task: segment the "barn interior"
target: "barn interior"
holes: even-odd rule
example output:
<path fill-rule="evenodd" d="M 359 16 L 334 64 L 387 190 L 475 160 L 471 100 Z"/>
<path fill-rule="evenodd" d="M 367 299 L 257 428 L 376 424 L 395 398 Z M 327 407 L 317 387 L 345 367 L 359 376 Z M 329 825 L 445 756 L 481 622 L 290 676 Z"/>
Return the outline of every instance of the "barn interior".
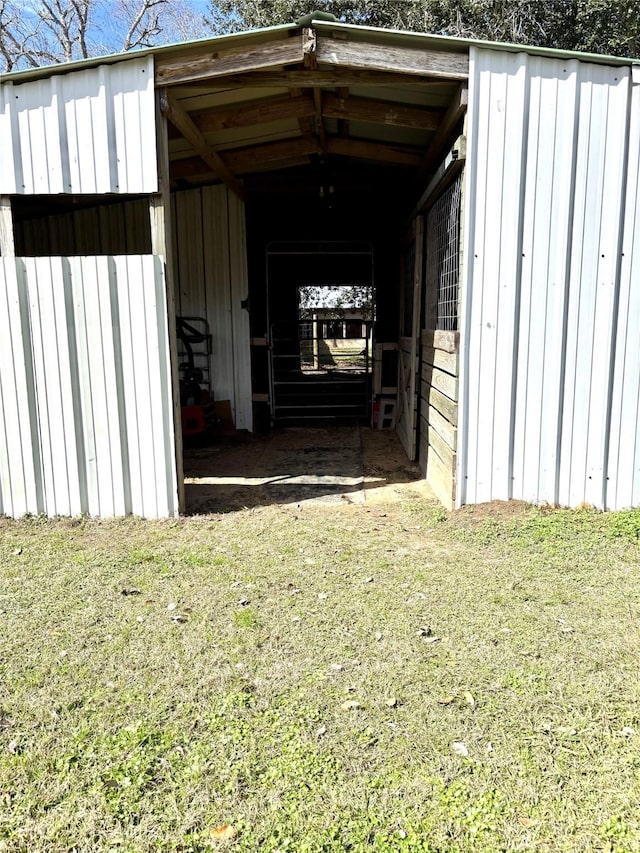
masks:
<path fill-rule="evenodd" d="M 173 277 L 177 316 L 186 317 L 187 351 L 194 350 L 197 378 L 217 400 L 231 400 L 228 416 L 236 428 L 262 431 L 293 423 L 340 423 L 347 419 L 396 428 L 411 460 L 420 455 L 420 413 L 410 401 L 420 393 L 420 379 L 403 378 L 402 358 L 410 365 L 420 358 L 421 333 L 437 327 L 429 314 L 438 294 L 425 294 L 425 235 L 421 218 L 459 174 L 465 158 L 461 135 L 467 101 L 468 45 L 455 40 L 350 26 L 329 21 L 313 21 L 154 50 L 160 197 L 169 224 L 165 251 Z M 147 197 L 102 196 L 17 197 L 13 208 L 17 254 L 155 254 Z M 368 288 L 374 297 L 359 326 L 348 305 L 333 314 L 341 323 L 313 322 L 301 312 L 300 293 L 302 288 Z M 189 444 L 191 423 L 183 417 L 183 434 Z M 223 300 L 213 293 L 230 280 Z"/>

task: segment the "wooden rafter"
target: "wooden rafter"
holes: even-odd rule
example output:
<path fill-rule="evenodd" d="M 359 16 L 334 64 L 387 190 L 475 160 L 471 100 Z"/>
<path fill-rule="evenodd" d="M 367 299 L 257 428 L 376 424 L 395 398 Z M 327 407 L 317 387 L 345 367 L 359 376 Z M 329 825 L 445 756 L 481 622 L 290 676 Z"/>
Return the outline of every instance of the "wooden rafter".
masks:
<path fill-rule="evenodd" d="M 276 168 L 278 163 L 287 162 L 320 152 L 318 141 L 314 138 L 303 137 L 297 139 L 268 143 L 256 146 L 249 146 L 231 150 L 225 155 L 225 159 L 236 172 L 245 174 L 254 171 L 260 171 L 267 166 Z"/>
<path fill-rule="evenodd" d="M 243 201 L 246 197 L 244 189 L 240 183 L 221 156 L 208 145 L 202 134 L 189 116 L 175 101 L 168 93 L 164 92 L 161 98 L 161 105 L 162 111 L 167 118 L 192 146 L 199 156 L 217 177 L 221 179 Z"/>
<path fill-rule="evenodd" d="M 419 166 L 422 160 L 422 152 L 418 149 L 412 147 L 361 140 L 347 139 L 336 137 L 329 137 L 327 144 L 327 149 L 329 154 L 348 156 L 368 160 L 373 160 L 408 166 Z"/>
<path fill-rule="evenodd" d="M 229 169 L 236 174 L 248 174 L 265 170 L 281 168 L 285 165 L 302 163 L 309 155 L 323 153 L 319 141 L 313 137 L 299 137 L 295 139 L 244 147 L 224 151 L 224 161 Z M 422 151 L 413 147 L 335 137 L 327 137 L 327 154 L 349 157 L 412 167 L 418 167 L 422 160 Z M 171 173 L 173 179 L 194 177 L 203 173 L 199 157 L 189 157 L 174 161 L 171 165 Z"/>
<path fill-rule="evenodd" d="M 277 68 L 303 61 L 302 35 L 296 35 L 277 38 L 267 42 L 250 43 L 216 50 L 196 50 L 187 56 L 177 58 L 163 57 L 161 53 L 156 59 L 155 70 L 155 86 L 164 86 L 196 82 L 249 72 L 254 72 L 258 69 Z"/>
<path fill-rule="evenodd" d="M 318 66 L 327 65 L 369 71 L 395 72 L 408 75 L 442 77 L 450 79 L 468 79 L 469 62 L 467 53 L 458 53 L 371 42 L 352 42 L 347 40 L 335 39 L 318 35 L 316 49 Z"/>
<path fill-rule="evenodd" d="M 246 73 L 235 73 L 221 74 L 215 85 L 279 88 L 312 88 L 316 86 L 330 87 L 345 86 L 397 87 L 407 85 L 419 90 L 436 91 L 450 89 L 452 83 L 457 82 L 457 77 L 452 75 L 446 80 L 446 75 L 433 76 L 426 70 L 423 76 L 415 74 L 408 74 L 369 70 L 361 70 L 349 68 L 341 69 L 336 67 L 315 70 L 302 68 L 259 71 L 246 71 Z M 192 82 L 200 85 L 202 78 L 194 78 Z"/>
<path fill-rule="evenodd" d="M 321 153 L 318 141 L 312 137 L 298 137 L 294 139 L 232 149 L 223 152 L 225 164 L 236 174 L 245 174 L 255 171 L 260 171 L 266 168 L 278 168 L 283 163 L 303 160 L 310 154 Z M 191 157 L 177 160 L 172 163 L 172 178 L 191 177 L 202 173 L 202 169 L 198 158 Z"/>
<path fill-rule="evenodd" d="M 399 127 L 406 127 L 425 130 L 436 130 L 439 126 L 442 119 L 442 111 L 413 107 L 398 103 L 351 97 L 347 98 L 327 93 L 323 99 L 323 114 L 327 117 L 360 121 Z"/>
<path fill-rule="evenodd" d="M 230 106 L 218 107 L 190 114 L 194 122 L 201 132 L 205 133 L 237 128 L 241 128 L 285 120 L 313 117 L 315 109 L 313 100 L 298 91 L 297 95 L 288 95 L 248 101 Z"/>

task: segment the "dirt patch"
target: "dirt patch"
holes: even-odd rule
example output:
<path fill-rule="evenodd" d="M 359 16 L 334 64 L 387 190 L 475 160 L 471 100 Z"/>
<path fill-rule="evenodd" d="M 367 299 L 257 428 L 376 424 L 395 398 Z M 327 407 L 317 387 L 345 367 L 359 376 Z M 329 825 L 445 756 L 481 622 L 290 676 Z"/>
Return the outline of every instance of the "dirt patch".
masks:
<path fill-rule="evenodd" d="M 221 437 L 214 446 L 186 449 L 184 460 L 188 513 L 201 514 L 232 511 L 245 507 L 294 504 L 311 500 L 318 500 L 334 504 L 342 502 L 400 502 L 418 497 L 435 500 L 417 465 L 409 461 L 395 432 L 356 427 L 335 426 L 318 428 L 293 428 L 276 431 L 268 436 L 254 436 L 248 433 Z"/>
<path fill-rule="evenodd" d="M 451 524 L 463 527 L 472 527 L 489 519 L 500 521 L 524 517 L 531 511 L 533 504 L 518 500 L 504 501 L 497 500 L 480 504 L 464 506 L 452 512 L 449 519 Z"/>

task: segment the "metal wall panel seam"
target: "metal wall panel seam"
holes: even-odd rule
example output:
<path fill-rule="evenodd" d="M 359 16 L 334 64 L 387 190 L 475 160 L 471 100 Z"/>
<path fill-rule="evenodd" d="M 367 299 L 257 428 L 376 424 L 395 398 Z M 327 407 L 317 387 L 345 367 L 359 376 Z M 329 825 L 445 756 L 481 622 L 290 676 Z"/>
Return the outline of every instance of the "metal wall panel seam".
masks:
<path fill-rule="evenodd" d="M 511 343 L 512 354 L 511 381 L 509 404 L 509 441 L 507 463 L 507 481 L 505 493 L 508 499 L 513 499 L 514 461 L 515 429 L 518 376 L 518 361 L 520 337 L 520 318 L 522 291 L 524 228 L 524 206 L 527 187 L 528 152 L 531 88 L 530 58 L 523 52 L 521 61 L 524 71 L 524 88 L 522 106 L 522 128 L 520 144 L 520 179 L 518 189 L 518 208 L 515 267 L 513 284 L 515 289 L 513 300 L 513 335 Z"/>
<path fill-rule="evenodd" d="M 151 261 L 145 261 L 150 266 L 156 295 L 156 313 L 159 345 L 160 387 L 162 396 L 163 410 L 164 467 L 166 490 L 157 508 L 158 517 L 178 515 L 180 500 L 175 457 L 176 427 L 174 420 L 171 351 L 169 332 L 169 321 L 173 322 L 173 318 L 169 318 L 167 311 L 167 288 L 164 259 L 154 255 Z"/>
<path fill-rule="evenodd" d="M 233 194 L 227 190 L 229 247 L 231 278 L 231 314 L 233 338 L 234 391 L 236 415 L 235 424 L 237 429 L 252 430 L 251 358 L 250 347 L 250 327 L 248 310 L 242 307 L 243 300 L 248 298 L 248 287 L 246 257 L 245 212 L 244 203 Z"/>
<path fill-rule="evenodd" d="M 113 256 L 108 256 L 107 261 L 107 266 L 110 297 L 110 320 L 112 333 L 115 377 L 115 386 L 117 403 L 116 412 L 118 422 L 120 441 L 120 453 L 122 473 L 122 514 L 128 514 L 132 513 L 131 469 L 129 447 L 129 429 L 128 414 L 125 397 L 124 386 L 125 378 L 125 366 L 123 360 L 123 350 L 120 317 L 120 303 L 123 295 L 122 291 L 128 284 L 130 278 L 122 279 L 118 277 L 116 263 Z"/>
<path fill-rule="evenodd" d="M 144 385 L 138 390 L 138 376 L 139 364 L 134 351 L 133 342 L 136 337 L 135 324 L 140 322 L 140 315 L 135 319 L 133 315 L 133 301 L 132 286 L 137 292 L 136 282 L 132 282 L 128 276 L 118 278 L 115 265 L 114 274 L 118 283 L 119 296 L 118 307 L 118 320 L 120 332 L 121 357 L 123 365 L 127 365 L 129 369 L 123 370 L 123 404 L 126 408 L 126 440 L 128 444 L 130 512 L 145 516 L 144 487 L 145 470 L 142 462 L 144 453 L 148 448 L 148 443 L 142 441 L 141 423 L 143 419 L 139 410 Z"/>
<path fill-rule="evenodd" d="M 606 509 L 619 509 L 640 504 L 640 347 L 638 343 L 638 329 L 640 325 L 640 288 L 636 285 L 640 280 L 640 87 L 633 85 L 630 89 L 629 139 L 628 150 L 625 224 L 620 261 L 620 297 L 616 343 L 615 372 L 613 382 L 611 430 L 610 436 Z"/>
<path fill-rule="evenodd" d="M 622 256 L 625 238 L 627 196 L 625 192 L 629 178 L 630 140 L 631 130 L 633 86 L 627 85 L 627 104 L 621 174 L 621 188 L 619 200 L 618 229 L 618 239 L 616 248 L 613 298 L 607 400 L 605 420 L 603 459 L 602 508 L 606 510 L 608 501 L 608 486 L 610 478 L 609 465 L 609 459 L 611 443 L 611 432 L 613 420 L 613 395 L 616 372 L 617 336 L 617 330 L 622 282 Z"/>
<path fill-rule="evenodd" d="M 149 338 L 149 326 L 148 319 L 155 306 L 149 302 L 148 288 L 144 276 L 134 276 L 141 281 L 141 286 L 129 290 L 133 318 L 137 329 L 132 329 L 133 368 L 136 373 L 136 397 L 130 402 L 137 410 L 136 421 L 139 427 L 143 426 L 144 431 L 139 443 L 141 453 L 140 466 L 141 488 L 141 505 L 132 509 L 135 513 L 147 517 L 157 515 L 157 495 L 161 485 L 158 480 L 156 463 L 157 445 L 157 437 L 154 419 L 152 376 L 150 361 L 151 342 Z M 131 266 L 128 257 L 116 259 L 118 264 L 118 276 L 130 282 Z M 139 322 L 142 317 L 144 321 L 142 329 Z"/>
<path fill-rule="evenodd" d="M 467 502 L 467 491 L 469 419 L 469 357 L 474 278 L 475 221 L 477 201 L 478 103 L 477 66 L 478 62 L 477 49 L 471 46 L 469 53 L 469 80 L 467 121 L 467 158 L 463 175 L 464 211 L 464 245 L 463 254 L 464 260 L 460 285 L 460 333 L 458 428 L 458 451 L 456 459 L 456 483 L 455 506 L 458 508 Z"/>
<path fill-rule="evenodd" d="M 569 314 L 572 273 L 572 261 L 574 250 L 575 217 L 576 209 L 575 201 L 578 178 L 578 142 L 580 130 L 580 64 L 575 62 L 573 79 L 574 89 L 573 127 L 571 156 L 570 179 L 568 188 L 567 233 L 566 253 L 564 263 L 564 274 L 561 281 L 563 289 L 562 300 L 563 304 L 562 319 L 561 348 L 558 367 L 559 371 L 557 428 L 555 438 L 555 464 L 553 498 L 551 502 L 555 505 L 560 504 L 560 499 L 563 439 L 565 427 L 565 415 L 564 402 L 566 393 Z M 543 500 L 550 500 L 545 495 Z"/>

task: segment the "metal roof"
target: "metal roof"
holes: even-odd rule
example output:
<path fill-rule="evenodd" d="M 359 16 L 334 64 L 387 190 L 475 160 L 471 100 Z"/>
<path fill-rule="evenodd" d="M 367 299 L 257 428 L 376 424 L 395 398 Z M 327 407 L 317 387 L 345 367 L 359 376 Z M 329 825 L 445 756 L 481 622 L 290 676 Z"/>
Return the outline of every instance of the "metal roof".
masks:
<path fill-rule="evenodd" d="M 558 58 L 570 58 L 584 61 L 618 66 L 629 65 L 640 65 L 640 60 L 636 59 L 517 44 L 496 42 L 365 26 L 313 20 L 313 28 L 320 33 L 338 32 L 353 42 L 373 38 L 377 41 L 408 47 L 425 47 L 429 49 L 465 53 L 470 46 Z M 123 61 L 134 55 L 138 57 L 151 55 L 166 58 L 209 48 L 232 47 L 269 40 L 276 34 L 293 33 L 301 28 L 297 24 L 292 23 L 190 41 L 141 49 L 128 53 L 118 53 L 1 74 L 0 81 L 22 82 Z"/>
<path fill-rule="evenodd" d="M 43 94 L 38 89 L 48 81 L 54 86 L 67 79 L 83 80 L 101 67 L 111 75 L 117 65 L 136 60 L 154 64 L 155 88 L 164 90 L 163 110 L 169 121 L 169 155 L 172 186 L 185 188 L 222 179 L 243 198 L 245 193 L 237 178 L 301 166 L 347 171 L 358 160 L 369 170 L 363 181 L 379 180 L 384 169 L 398 182 L 423 184 L 437 160 L 460 133 L 467 100 L 466 93 L 470 48 L 475 46 L 503 53 L 596 63 L 616 67 L 633 65 L 635 77 L 640 62 L 620 58 L 340 23 L 314 20 L 311 33 L 294 23 L 5 74 L 1 81 L 36 90 L 34 105 Z M 86 71 L 77 78 L 71 71 Z"/>

